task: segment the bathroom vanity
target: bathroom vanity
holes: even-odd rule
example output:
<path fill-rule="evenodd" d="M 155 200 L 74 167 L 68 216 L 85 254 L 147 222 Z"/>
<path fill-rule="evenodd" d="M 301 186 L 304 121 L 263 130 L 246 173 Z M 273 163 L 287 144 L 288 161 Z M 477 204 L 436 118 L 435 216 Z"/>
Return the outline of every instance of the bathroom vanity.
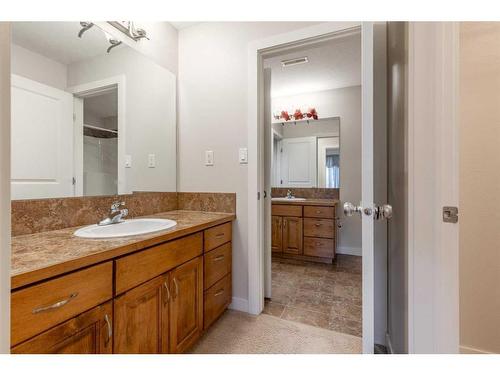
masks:
<path fill-rule="evenodd" d="M 235 214 L 178 210 L 151 216 L 177 221 L 177 226 L 168 230 L 137 236 L 101 240 L 78 238 L 73 235 L 75 228 L 12 237 L 11 353 L 183 353 L 196 343 L 203 333 L 225 310 L 232 300 L 231 283 L 232 222 L 235 218 Z"/>
<path fill-rule="evenodd" d="M 331 263 L 335 257 L 337 244 L 336 215 L 338 200 L 330 199 L 306 199 L 302 200 L 272 200 L 272 256 L 298 259 L 326 263 Z"/>

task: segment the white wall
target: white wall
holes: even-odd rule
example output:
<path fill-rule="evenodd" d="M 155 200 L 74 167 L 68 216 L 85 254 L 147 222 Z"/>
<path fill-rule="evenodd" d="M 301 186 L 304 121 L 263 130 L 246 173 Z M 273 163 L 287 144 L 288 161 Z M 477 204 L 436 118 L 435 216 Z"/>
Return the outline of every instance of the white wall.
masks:
<path fill-rule="evenodd" d="M 67 67 L 66 65 L 14 44 L 12 44 L 11 55 L 12 73 L 57 88 L 61 90 L 65 90 L 67 86 Z"/>
<path fill-rule="evenodd" d="M 131 48 L 127 48 L 114 51 L 110 54 L 74 64 L 68 66 L 68 87 L 125 74 L 126 106 L 125 133 L 125 153 L 132 155 L 132 168 L 126 168 L 126 191 L 176 191 L 176 78 L 172 73 Z M 148 154 L 156 154 L 156 168 L 147 168 Z"/>
<path fill-rule="evenodd" d="M 0 353 L 10 353 L 10 238 L 11 234 L 10 199 L 10 92 L 11 88 L 10 79 L 10 28 L 9 23 L 4 22 L 0 22 Z"/>
<path fill-rule="evenodd" d="M 320 129 L 316 134 L 326 135 L 329 129 L 336 126 L 336 122 L 340 121 L 340 206 L 347 201 L 358 204 L 361 200 L 361 86 L 353 86 L 344 88 L 308 93 L 286 97 L 276 97 L 272 99 L 274 111 L 280 108 L 306 108 L 313 104 L 318 112 L 320 119 L 334 117 L 336 119 L 326 120 L 320 120 L 323 124 L 312 124 Z M 343 227 L 339 230 L 339 242 L 338 253 L 361 255 L 361 221 L 357 216 L 349 218 L 338 212 Z M 290 124 L 286 124 L 283 131 L 284 137 L 301 136 L 306 126 L 297 126 Z"/>
<path fill-rule="evenodd" d="M 203 23 L 179 31 L 179 116 L 178 120 L 179 132 L 179 191 L 235 192 L 237 196 L 237 220 L 234 225 L 233 238 L 233 275 L 238 275 L 233 278 L 233 306 L 245 309 L 248 300 L 247 197 L 247 166 L 238 164 L 238 148 L 247 146 L 247 48 L 250 41 L 312 25 L 312 23 L 290 22 L 249 23 Z M 204 166 L 204 150 L 214 150 L 215 165 L 211 167 Z"/>

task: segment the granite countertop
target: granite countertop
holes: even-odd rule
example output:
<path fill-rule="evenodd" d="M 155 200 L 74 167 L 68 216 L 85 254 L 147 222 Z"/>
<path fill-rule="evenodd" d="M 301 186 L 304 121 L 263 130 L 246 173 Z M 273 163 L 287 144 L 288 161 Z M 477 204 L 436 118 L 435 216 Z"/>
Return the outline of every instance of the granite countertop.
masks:
<path fill-rule="evenodd" d="M 272 200 L 272 204 L 289 205 L 294 205 L 321 206 L 334 206 L 338 204 L 340 200 L 334 199 L 323 199 L 311 198 L 307 198 L 304 200 L 299 200 L 301 201 L 293 200 L 288 201 L 280 200 Z"/>
<path fill-rule="evenodd" d="M 146 216 L 149 217 L 169 219 L 177 221 L 177 225 L 169 229 L 143 235 L 106 239 L 90 239 L 80 238 L 73 235 L 77 227 L 12 237 L 11 272 L 11 289 L 17 288 L 101 262 L 170 240 L 196 232 L 220 224 L 231 221 L 236 218 L 235 214 L 229 213 L 177 210 Z"/>

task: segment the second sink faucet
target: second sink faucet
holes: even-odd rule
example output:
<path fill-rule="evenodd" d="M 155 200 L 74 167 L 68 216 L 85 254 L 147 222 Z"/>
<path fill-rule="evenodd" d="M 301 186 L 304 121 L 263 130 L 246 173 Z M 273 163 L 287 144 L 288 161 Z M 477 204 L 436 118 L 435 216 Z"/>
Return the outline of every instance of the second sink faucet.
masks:
<path fill-rule="evenodd" d="M 292 195 L 292 191 L 289 189 L 288 188 L 286 198 L 288 199 L 292 199 L 295 197 Z"/>
<path fill-rule="evenodd" d="M 125 202 L 115 201 L 111 206 L 110 211 L 107 218 L 104 219 L 97 224 L 101 226 L 105 225 L 116 224 L 124 221 L 124 217 L 126 217 L 129 213 L 127 208 L 121 208 L 120 210 L 120 207 L 125 206 Z"/>

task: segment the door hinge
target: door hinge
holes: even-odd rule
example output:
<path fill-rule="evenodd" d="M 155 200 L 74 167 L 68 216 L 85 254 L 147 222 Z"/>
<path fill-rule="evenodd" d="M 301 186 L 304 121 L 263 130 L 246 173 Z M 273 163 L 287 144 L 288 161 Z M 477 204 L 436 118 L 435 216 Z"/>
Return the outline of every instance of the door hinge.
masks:
<path fill-rule="evenodd" d="M 76 185 L 76 179 L 74 176 L 72 179 L 72 185 Z"/>
<path fill-rule="evenodd" d="M 457 223 L 458 221 L 458 207 L 450 206 L 444 206 L 442 212 L 443 222 L 452 223 Z"/>
<path fill-rule="evenodd" d="M 73 121 L 76 121 L 76 115 L 77 114 L 73 113 Z"/>
<path fill-rule="evenodd" d="M 257 200 L 260 200 L 260 195 L 261 195 L 259 191 L 257 194 Z"/>

